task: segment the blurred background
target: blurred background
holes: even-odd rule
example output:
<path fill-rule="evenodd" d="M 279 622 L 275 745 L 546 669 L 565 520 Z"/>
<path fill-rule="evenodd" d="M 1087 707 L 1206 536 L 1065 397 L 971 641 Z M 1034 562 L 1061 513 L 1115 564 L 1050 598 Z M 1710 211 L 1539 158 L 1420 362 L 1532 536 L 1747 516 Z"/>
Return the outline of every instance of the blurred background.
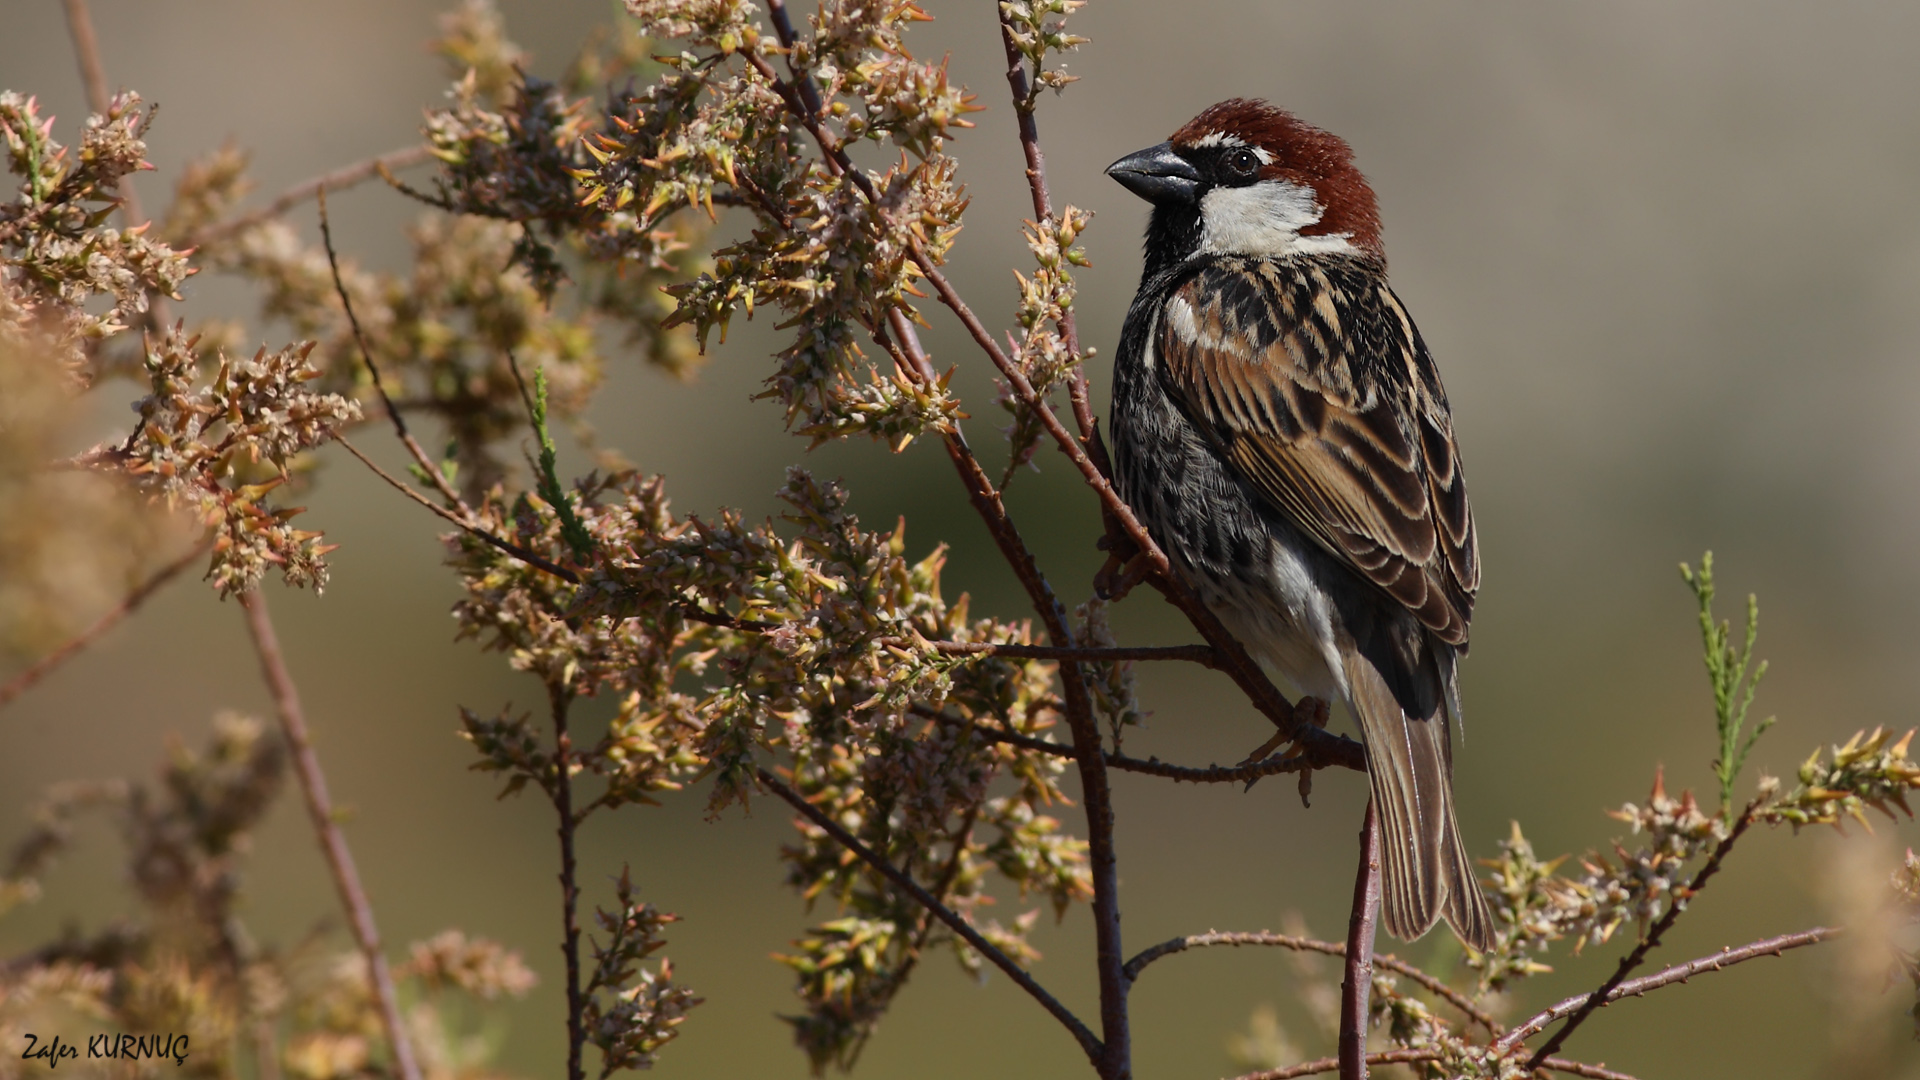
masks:
<path fill-rule="evenodd" d="M 1135 281 L 1145 208 L 1100 172 L 1221 97 L 1262 95 L 1349 139 L 1381 199 L 1394 278 L 1448 380 L 1487 567 L 1465 677 L 1468 729 L 1456 756 L 1462 826 L 1484 855 L 1520 820 L 1543 856 L 1605 845 L 1619 827 L 1599 811 L 1643 796 L 1662 763 L 1671 787 L 1711 788 L 1712 714 L 1690 602 L 1674 564 L 1716 551 L 1726 613 L 1757 591 L 1771 672 L 1755 710 L 1781 717 L 1753 762 L 1786 778 L 1816 745 L 1874 725 L 1912 725 L 1920 511 L 1920 6 L 1886 3 L 1643 2 L 1588 5 L 1096 0 L 1073 23 L 1094 41 L 1068 64 L 1084 80 L 1041 108 L 1054 199 L 1096 211 L 1078 312 L 1103 413 L 1109 357 Z M 456 733 L 457 709 L 535 703 L 538 688 L 451 634 L 455 580 L 439 566 L 439 523 L 330 450 L 306 520 L 342 545 L 326 595 L 268 591 L 386 940 L 394 947 L 453 925 L 517 946 L 545 978 L 535 995 L 506 1009 L 503 1066 L 525 1075 L 559 1076 L 563 1048 L 551 812 L 536 799 L 499 800 Z M 436 33 L 436 0 L 164 5 L 98 0 L 93 8 L 110 81 L 162 105 L 140 194 L 157 215 L 184 161 L 231 140 L 253 152 L 259 199 L 330 168 L 409 144 L 446 80 L 423 44 Z M 709 822 L 692 795 L 595 821 L 581 854 L 591 902 L 626 862 L 646 899 L 688 917 L 670 935 L 677 976 L 707 996 L 658 1067 L 666 1077 L 805 1076 L 780 1014 L 793 1008 L 789 973 L 768 959 L 809 923 L 773 858 L 790 816 L 766 800 Z M 1324 775 L 1307 810 L 1288 783 L 1199 789 L 1117 778 L 1125 927 L 1130 950 L 1183 932 L 1275 928 L 1293 911 L 1323 937 L 1342 929 L 1364 788 L 1357 775 Z M 0 840 L 19 834 L 42 787 L 69 778 L 150 777 L 171 737 L 198 744 L 222 707 L 269 713 L 238 608 L 187 579 L 0 716 Z M 1575 1038 L 1569 1052 L 1647 1077 L 1920 1075 L 1900 990 L 1836 946 L 1759 963 L 1605 1011 Z M 785 466 L 804 452 L 755 392 L 776 341 L 765 319 L 735 332 L 690 384 L 676 384 L 619 355 L 591 417 L 603 442 L 666 477 L 678 511 L 769 513 Z M 931 2 L 915 53 L 942 55 L 988 109 L 952 148 L 974 199 L 952 276 L 976 309 L 1008 326 L 1027 204 L 991 5 Z M 1667 962 L 1839 917 L 1882 882 L 1914 828 L 1880 823 L 1876 837 L 1755 835 L 1656 957 Z M 1079 1074 L 1072 1041 L 1002 977 L 977 986 L 945 960 L 924 966 L 860 1062 L 865 1077 Z M 1134 994 L 1139 1075 L 1208 1078 L 1233 1072 L 1226 1042 L 1269 1002 L 1304 1050 L 1322 1052 L 1293 992 L 1294 965 L 1280 953 L 1219 949 L 1158 964 Z M 935 449 L 848 444 L 808 454 L 813 470 L 846 478 L 868 523 L 908 515 L 910 549 L 952 542 L 947 595 L 968 589 L 981 609 L 1017 616 L 1025 607 Z M 1236 760 L 1268 732 L 1221 676 L 1169 667 L 1142 672 L 1151 721 L 1127 749 L 1193 764 Z M 255 847 L 246 919 L 262 941 L 292 941 L 337 908 L 292 791 Z M 1064 595 L 1082 598 L 1099 559 L 1094 504 L 1047 449 L 1012 489 L 1011 506 Z M 86 111 L 59 4 L 8 0 L 0 40 L 0 87 L 38 94 L 72 143 Z M 0 956 L 124 910 L 116 839 L 99 827 L 47 883 L 47 898 L 0 923 Z M 332 201 L 341 249 L 370 266 L 399 269 L 414 207 L 376 183 Z M 510 31 L 550 78 L 613 7 L 501 0 Z M 1088 922 L 1078 911 L 1038 936 L 1041 978 L 1084 1014 L 1095 1011 Z M 1000 455 L 990 380 L 957 326 L 936 309 L 927 343 L 973 404 L 972 440 Z M 282 343 L 245 289 L 205 274 L 187 284 L 189 311 L 248 319 L 257 338 Z M 1612 970 L 1617 942 L 1521 987 L 1516 1012 L 1591 986 Z M 1145 589 L 1115 610 L 1124 642 L 1191 640 Z M 133 389 L 109 387 L 87 438 L 124 430 Z M 1420 959 L 1451 947 L 1438 936 L 1387 948 Z"/>

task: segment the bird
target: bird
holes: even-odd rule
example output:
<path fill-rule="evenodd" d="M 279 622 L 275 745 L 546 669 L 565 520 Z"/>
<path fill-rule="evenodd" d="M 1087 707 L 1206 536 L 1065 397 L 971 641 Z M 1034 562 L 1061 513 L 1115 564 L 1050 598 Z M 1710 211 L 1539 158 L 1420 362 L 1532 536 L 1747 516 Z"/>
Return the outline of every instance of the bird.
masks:
<path fill-rule="evenodd" d="M 1188 586 L 1260 663 L 1286 678 L 1316 707 L 1343 701 L 1362 734 L 1380 835 L 1383 925 L 1394 937 L 1414 941 L 1443 918 L 1465 945 L 1484 951 L 1494 942 L 1494 923 L 1453 812 L 1451 729 L 1461 721 L 1458 662 L 1466 653 L 1481 562 L 1449 405 L 1434 359 L 1388 279 L 1377 200 L 1344 140 L 1262 100 L 1236 98 L 1209 107 L 1163 142 L 1115 161 L 1106 173 L 1151 205 L 1141 280 L 1124 322 L 1115 364 L 1110 423 L 1114 484 Z"/>

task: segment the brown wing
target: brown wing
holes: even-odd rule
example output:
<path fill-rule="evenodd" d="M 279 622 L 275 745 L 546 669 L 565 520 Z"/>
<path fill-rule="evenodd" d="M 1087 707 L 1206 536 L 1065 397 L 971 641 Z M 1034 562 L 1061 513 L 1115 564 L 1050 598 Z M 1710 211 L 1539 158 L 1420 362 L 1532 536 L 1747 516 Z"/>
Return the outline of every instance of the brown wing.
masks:
<path fill-rule="evenodd" d="M 1329 552 L 1403 604 L 1441 639 L 1464 649 L 1479 573 L 1477 543 L 1447 405 L 1436 369 L 1409 317 L 1376 268 L 1354 260 L 1221 259 L 1200 271 L 1170 296 L 1154 341 L 1163 379 L 1190 416 L 1253 485 Z"/>

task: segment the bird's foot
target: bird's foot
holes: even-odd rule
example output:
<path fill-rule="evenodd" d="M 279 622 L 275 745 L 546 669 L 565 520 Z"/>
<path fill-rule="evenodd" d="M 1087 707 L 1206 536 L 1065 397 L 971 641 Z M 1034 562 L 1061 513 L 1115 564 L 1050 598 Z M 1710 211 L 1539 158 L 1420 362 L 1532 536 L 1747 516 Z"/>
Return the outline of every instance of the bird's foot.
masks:
<path fill-rule="evenodd" d="M 1296 738 L 1296 733 L 1304 724 L 1323 729 L 1327 726 L 1330 713 L 1329 703 L 1323 699 L 1307 696 L 1299 699 L 1293 706 L 1292 718 L 1293 723 L 1290 729 L 1279 732 L 1251 752 L 1240 764 L 1245 765 L 1263 760 L 1281 746 Z M 1288 755 L 1293 756 L 1301 752 L 1297 745 Z"/>
<path fill-rule="evenodd" d="M 1137 585 L 1144 581 L 1150 572 L 1148 561 L 1143 554 L 1136 553 L 1124 561 L 1118 553 L 1110 553 L 1105 563 L 1093 579 L 1096 593 L 1102 600 L 1115 601 L 1123 599 Z"/>

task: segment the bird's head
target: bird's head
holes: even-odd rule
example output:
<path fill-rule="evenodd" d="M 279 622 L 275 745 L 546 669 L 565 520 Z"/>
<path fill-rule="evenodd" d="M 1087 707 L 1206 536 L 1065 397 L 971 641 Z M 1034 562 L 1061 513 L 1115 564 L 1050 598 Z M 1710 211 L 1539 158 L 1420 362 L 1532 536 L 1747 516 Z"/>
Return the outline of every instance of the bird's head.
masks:
<path fill-rule="evenodd" d="M 1124 157 L 1109 167 L 1107 174 L 1155 206 L 1147 240 L 1149 273 L 1198 253 L 1264 255 L 1320 254 L 1357 256 L 1385 263 L 1375 195 L 1352 161 L 1352 151 L 1343 140 L 1260 100 L 1233 99 L 1211 106 L 1175 132 L 1168 141 Z"/>

